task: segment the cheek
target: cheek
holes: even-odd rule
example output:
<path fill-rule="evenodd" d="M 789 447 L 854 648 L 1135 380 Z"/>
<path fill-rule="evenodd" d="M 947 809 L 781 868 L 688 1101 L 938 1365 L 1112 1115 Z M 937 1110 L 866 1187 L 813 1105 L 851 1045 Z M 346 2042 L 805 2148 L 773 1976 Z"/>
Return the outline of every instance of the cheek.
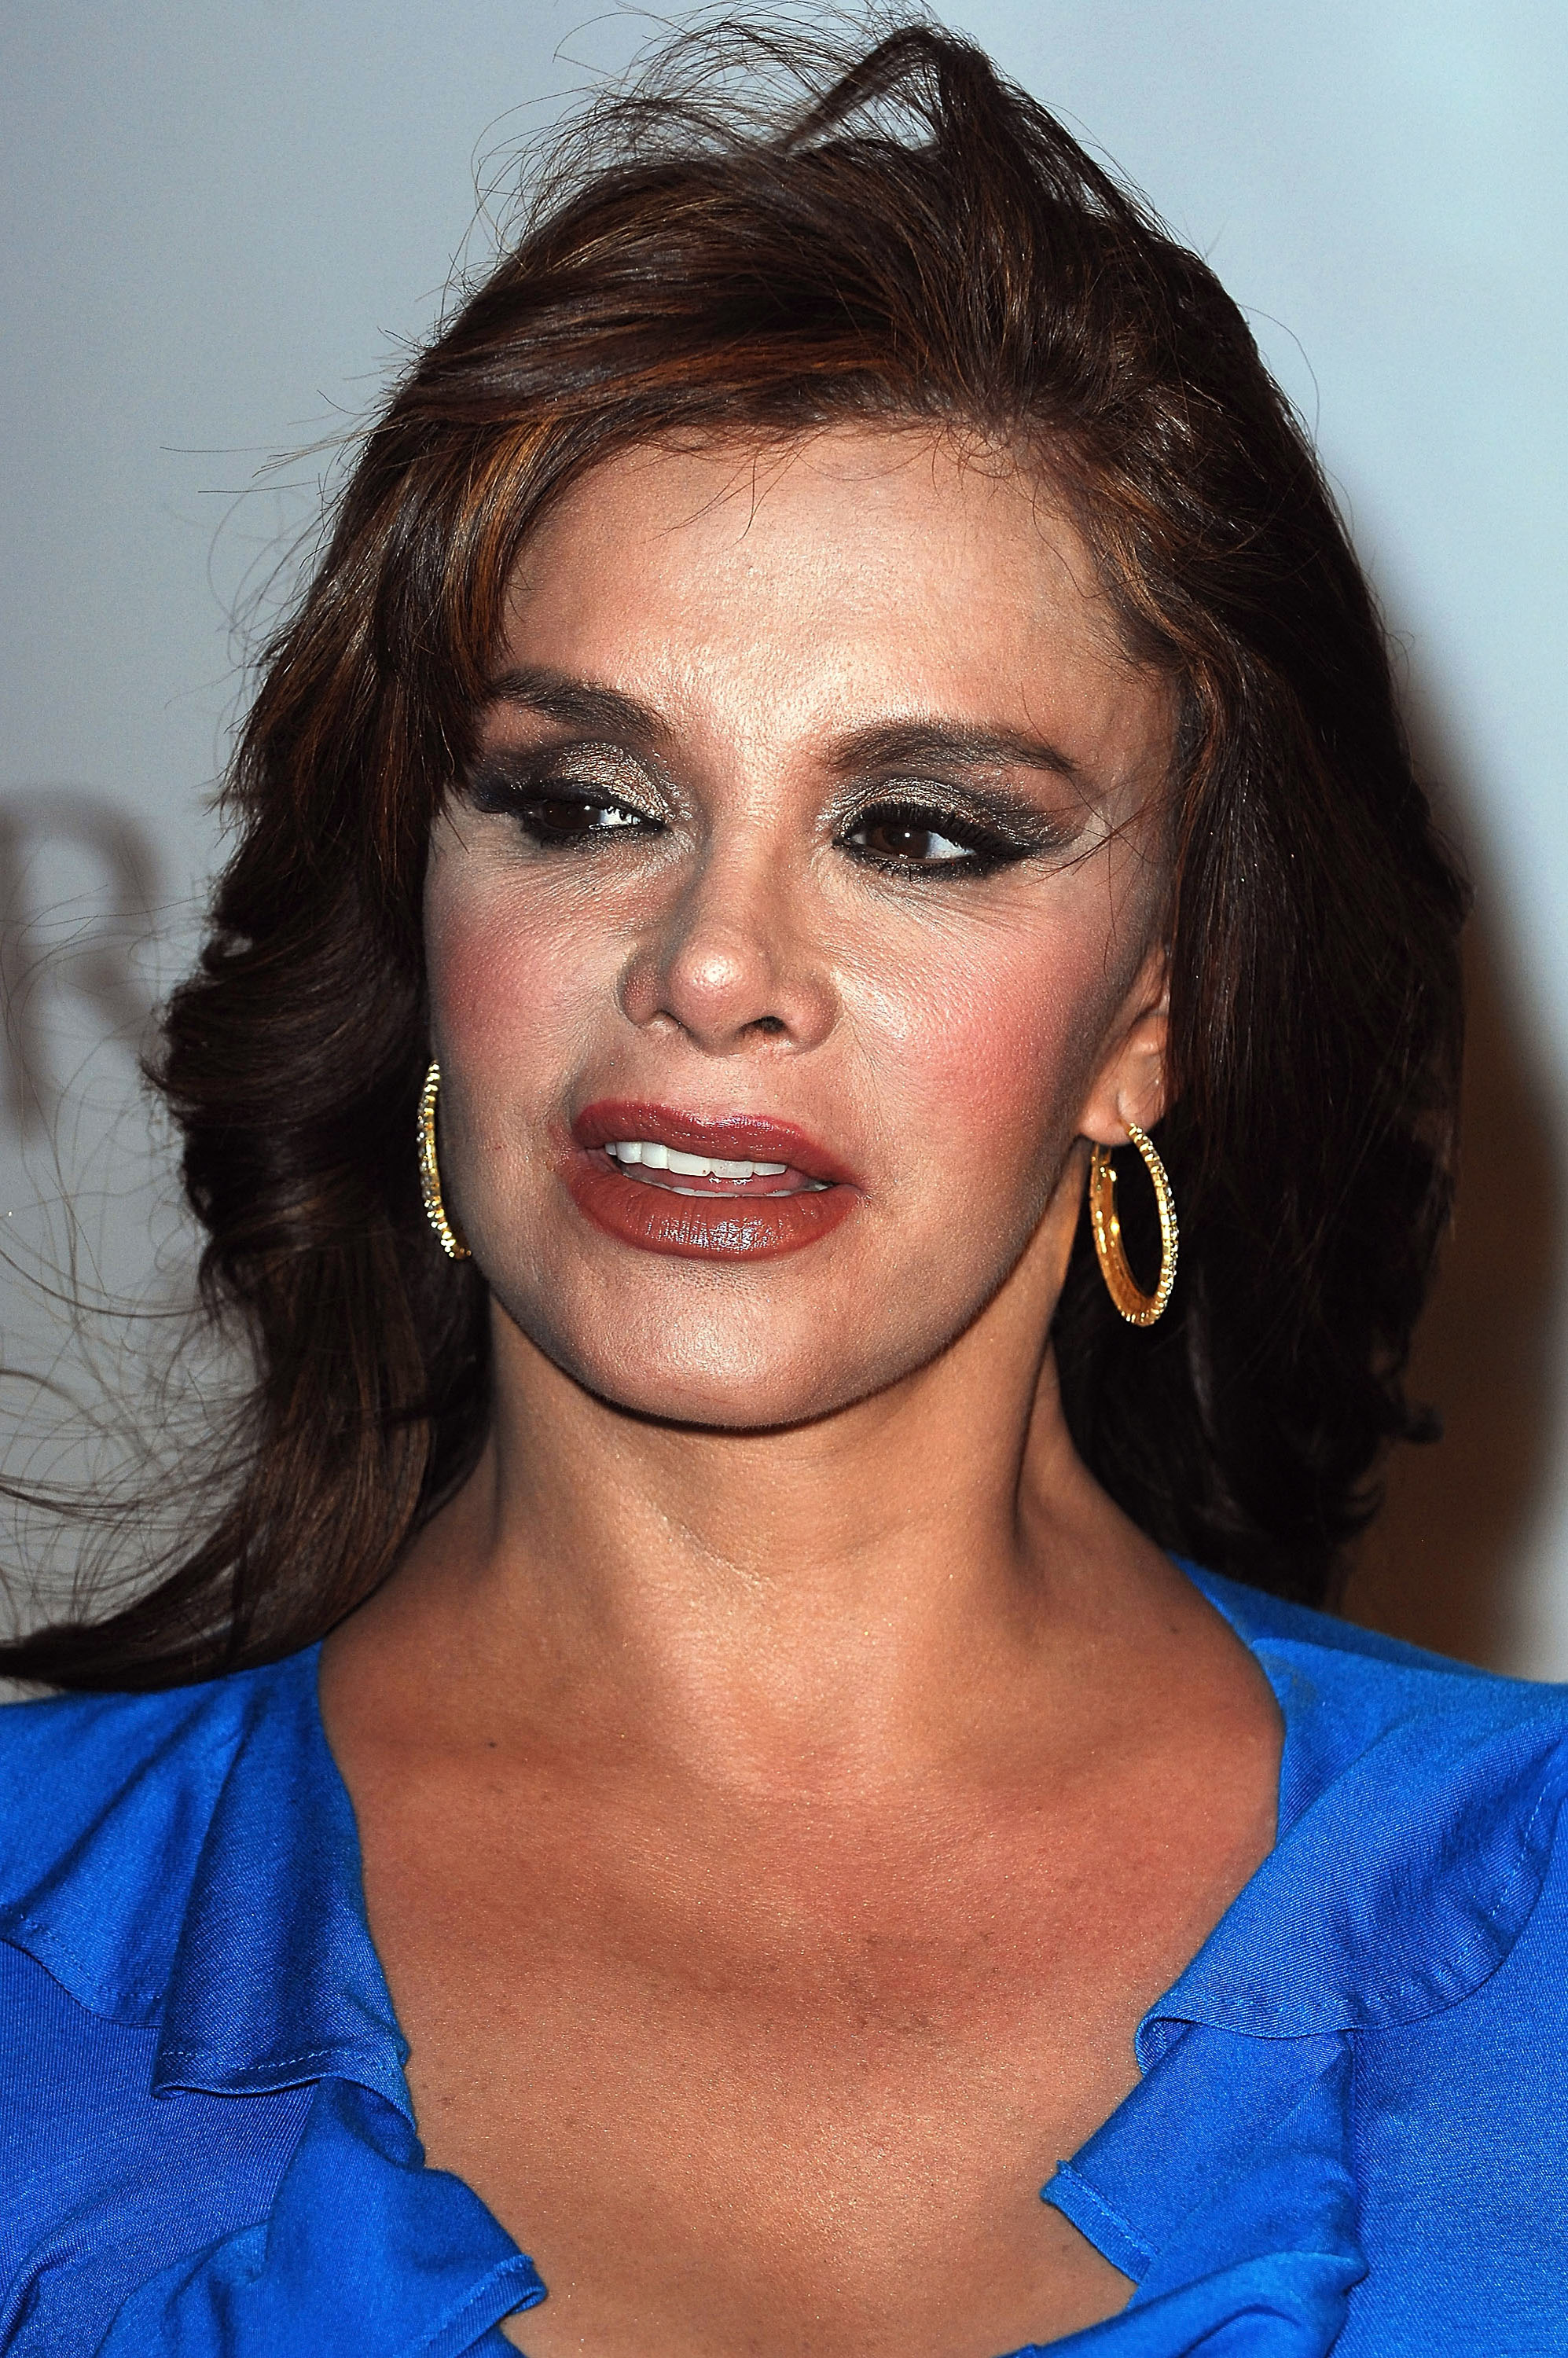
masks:
<path fill-rule="evenodd" d="M 929 1167 L 949 1181 L 961 1176 L 973 1199 L 1015 1188 L 1022 1169 L 1040 1161 L 1053 1172 L 1072 1137 L 1095 1070 L 1098 1047 L 1126 979 L 1108 969 L 1103 929 L 1064 924 L 997 928 L 912 963 L 902 988 L 869 991 L 866 1018 L 879 1037 L 871 1051 L 880 1069 L 878 1093 L 889 1128 L 906 1128 L 930 1141 Z"/>
<path fill-rule="evenodd" d="M 434 1036 L 457 1093 L 470 1102 L 476 1125 L 483 1128 L 483 1107 L 534 1110 L 559 1087 L 564 1057 L 616 987 L 616 960 L 601 927 L 524 903 L 524 897 L 493 885 L 475 889 L 438 878 L 426 903 L 426 956 Z"/>

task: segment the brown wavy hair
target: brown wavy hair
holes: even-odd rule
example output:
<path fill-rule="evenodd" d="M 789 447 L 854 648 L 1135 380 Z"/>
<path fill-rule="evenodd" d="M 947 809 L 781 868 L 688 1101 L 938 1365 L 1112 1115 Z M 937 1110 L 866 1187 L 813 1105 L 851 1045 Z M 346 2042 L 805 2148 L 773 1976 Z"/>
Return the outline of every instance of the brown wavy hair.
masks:
<path fill-rule="evenodd" d="M 792 438 L 839 421 L 926 422 L 1011 451 L 1068 493 L 1133 650 L 1175 683 L 1171 1105 L 1159 1139 L 1181 1206 L 1182 1275 L 1166 1318 L 1145 1333 L 1117 1317 L 1081 1237 L 1055 1324 L 1067 1420 L 1087 1466 L 1152 1538 L 1246 1582 L 1308 1601 L 1329 1594 L 1343 1545 L 1372 1512 L 1386 1444 L 1420 1431 L 1402 1388 L 1410 1339 L 1447 1216 L 1461 1026 L 1457 949 L 1465 894 L 1412 774 L 1379 618 L 1306 438 L 1212 272 L 974 47 L 920 20 L 836 59 L 735 22 L 676 42 L 651 74 L 598 103 L 568 138 L 511 248 L 408 371 L 365 440 L 315 576 L 271 646 L 229 780 L 239 835 L 196 972 L 172 997 L 154 1077 L 184 1138 L 183 1182 L 204 1230 L 202 1299 L 254 1355 L 228 1493 L 205 1536 L 118 1608 L 56 1622 L 0 1649 L 0 1671 L 68 1688 L 166 1686 L 274 1658 L 321 1636 L 373 1590 L 481 1447 L 490 1386 L 484 1280 L 444 1258 L 422 1215 L 413 1144 L 427 1046 L 419 909 L 431 820 L 469 760 L 518 551 L 548 502 L 610 454 L 661 437 Z"/>

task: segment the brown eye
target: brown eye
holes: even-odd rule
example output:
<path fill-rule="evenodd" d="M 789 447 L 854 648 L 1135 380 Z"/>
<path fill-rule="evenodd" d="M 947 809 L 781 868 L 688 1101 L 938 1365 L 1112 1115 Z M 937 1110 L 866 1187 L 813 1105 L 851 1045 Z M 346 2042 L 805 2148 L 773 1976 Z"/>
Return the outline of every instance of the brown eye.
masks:
<path fill-rule="evenodd" d="M 1022 855 L 1021 849 L 981 834 L 970 824 L 935 810 L 883 806 L 865 811 L 840 840 L 865 858 L 884 866 L 907 871 L 939 868 L 989 868 Z"/>
<path fill-rule="evenodd" d="M 889 818 L 871 823 L 859 830 L 858 839 L 869 849 L 882 857 L 925 861 L 933 856 L 934 846 L 945 850 L 956 849 L 928 828 L 903 821 Z"/>
<path fill-rule="evenodd" d="M 623 805 L 562 793 L 521 797 L 514 806 L 522 827 L 541 844 L 583 843 L 623 831 L 644 831 L 657 826 L 643 813 Z"/>

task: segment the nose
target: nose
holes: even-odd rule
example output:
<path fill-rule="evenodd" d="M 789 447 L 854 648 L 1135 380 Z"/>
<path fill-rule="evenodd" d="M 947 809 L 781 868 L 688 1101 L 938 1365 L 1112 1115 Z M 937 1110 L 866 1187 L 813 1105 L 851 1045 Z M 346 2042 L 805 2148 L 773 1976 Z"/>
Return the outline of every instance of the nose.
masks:
<path fill-rule="evenodd" d="M 826 947 L 813 931 L 803 903 L 809 887 L 790 874 L 775 849 L 755 842 L 709 849 L 633 951 L 622 972 L 620 995 L 623 1012 L 640 1028 L 674 1026 L 708 1055 L 731 1055 L 765 1040 L 805 1050 L 825 1040 L 838 1015 L 838 994 Z"/>

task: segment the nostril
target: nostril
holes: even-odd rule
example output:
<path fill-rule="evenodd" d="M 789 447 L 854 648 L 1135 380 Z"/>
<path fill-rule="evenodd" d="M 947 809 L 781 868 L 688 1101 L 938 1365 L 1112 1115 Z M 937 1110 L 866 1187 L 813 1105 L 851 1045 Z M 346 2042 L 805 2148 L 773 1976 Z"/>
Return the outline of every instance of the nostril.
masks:
<path fill-rule="evenodd" d="M 784 1020 L 774 1015 L 767 1015 L 754 1020 L 750 1028 L 770 1035 L 783 1033 L 786 1029 Z"/>

